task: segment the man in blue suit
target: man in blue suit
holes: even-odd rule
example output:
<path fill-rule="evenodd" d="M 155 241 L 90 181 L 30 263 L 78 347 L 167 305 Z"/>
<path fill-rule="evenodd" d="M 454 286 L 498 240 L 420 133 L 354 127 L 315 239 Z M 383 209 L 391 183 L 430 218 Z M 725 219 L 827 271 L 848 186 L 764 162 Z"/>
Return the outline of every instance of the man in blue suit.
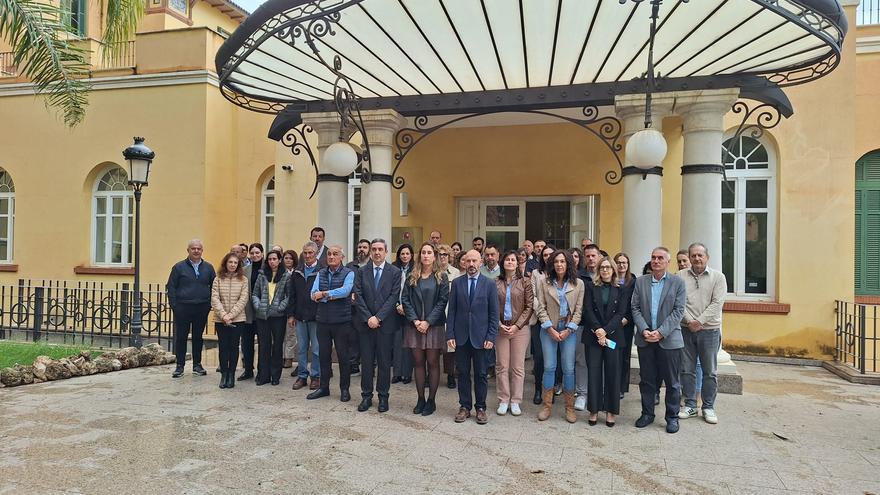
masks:
<path fill-rule="evenodd" d="M 448 346 L 456 351 L 456 366 L 458 373 L 458 387 L 460 407 L 454 422 L 461 423 L 471 416 L 471 407 L 476 406 L 476 423 L 487 424 L 486 401 L 488 384 L 487 369 L 489 351 L 493 349 L 499 326 L 499 316 L 497 291 L 495 282 L 479 273 L 480 253 L 475 250 L 470 250 L 462 257 L 461 264 L 467 276 L 460 276 L 453 281 L 449 299 L 446 333 Z M 471 371 L 473 365 L 475 398 L 472 396 Z"/>

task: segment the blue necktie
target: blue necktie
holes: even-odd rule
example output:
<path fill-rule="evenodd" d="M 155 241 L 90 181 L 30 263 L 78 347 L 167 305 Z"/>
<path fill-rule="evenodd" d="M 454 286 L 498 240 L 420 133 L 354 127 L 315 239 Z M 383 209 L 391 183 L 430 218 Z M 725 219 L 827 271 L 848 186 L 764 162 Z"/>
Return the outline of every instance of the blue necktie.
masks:
<path fill-rule="evenodd" d="M 475 293 L 476 278 L 469 278 L 470 285 L 469 292 L 469 303 L 472 303 Z"/>
<path fill-rule="evenodd" d="M 377 290 L 379 285 L 381 274 L 381 267 L 376 267 L 375 269 L 374 282 L 376 291 Z"/>

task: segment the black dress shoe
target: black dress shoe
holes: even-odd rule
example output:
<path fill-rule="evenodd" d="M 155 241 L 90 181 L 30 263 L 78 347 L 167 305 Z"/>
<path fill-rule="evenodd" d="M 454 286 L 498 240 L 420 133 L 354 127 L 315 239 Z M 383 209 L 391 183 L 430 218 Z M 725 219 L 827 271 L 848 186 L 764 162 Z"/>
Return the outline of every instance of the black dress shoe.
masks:
<path fill-rule="evenodd" d="M 317 399 L 331 395 L 328 389 L 319 388 L 307 395 L 306 399 L 311 400 Z"/>
<path fill-rule="evenodd" d="M 394 376 L 393 378 L 392 376 L 391 383 L 393 384 L 400 383 L 403 379 L 403 377 L 399 376 Z"/>
<path fill-rule="evenodd" d="M 218 366 L 215 370 L 216 373 L 220 373 L 222 372 L 220 367 Z"/>
<path fill-rule="evenodd" d="M 372 405 L 372 399 L 368 397 L 364 397 L 358 406 L 357 409 L 360 412 L 364 412 L 368 410 Z"/>
<path fill-rule="evenodd" d="M 642 415 L 636 420 L 635 426 L 638 428 L 643 428 L 653 423 L 654 421 L 654 416 Z"/>
<path fill-rule="evenodd" d="M 447 388 L 451 389 L 455 389 L 457 385 L 456 384 L 456 380 L 454 375 L 450 374 L 448 374 L 447 384 Z"/>
<path fill-rule="evenodd" d="M 270 382 L 267 380 L 263 380 L 258 378 L 258 379 L 255 380 L 255 385 L 257 386 L 261 386 Z"/>
<path fill-rule="evenodd" d="M 351 396 L 350 395 L 349 390 L 346 389 L 341 391 L 340 397 L 340 401 L 343 402 L 347 402 L 351 400 Z"/>
<path fill-rule="evenodd" d="M 419 398 L 416 405 L 413 410 L 413 414 L 422 414 L 424 410 L 426 403 L 424 399 L 420 398 Z"/>
<path fill-rule="evenodd" d="M 272 379 L 271 381 L 271 385 L 276 386 L 280 384 L 280 379 Z"/>
<path fill-rule="evenodd" d="M 673 434 L 679 431 L 679 418 L 669 418 L 667 420 L 666 429 L 667 433 Z"/>
<path fill-rule="evenodd" d="M 172 378 L 178 378 L 183 376 L 184 370 L 182 367 L 177 367 L 172 374 Z"/>
<path fill-rule="evenodd" d="M 245 371 L 236 379 L 240 381 L 251 379 L 255 377 L 254 376 L 253 372 Z"/>
<path fill-rule="evenodd" d="M 436 404 L 434 399 L 428 399 L 425 404 L 423 409 L 421 413 L 422 416 L 429 416 L 436 411 Z"/>
<path fill-rule="evenodd" d="M 387 412 L 389 409 L 388 399 L 380 397 L 377 410 L 381 413 Z"/>
<path fill-rule="evenodd" d="M 404 384 L 408 384 L 412 382 L 412 378 L 410 377 L 405 377 L 400 381 Z"/>
<path fill-rule="evenodd" d="M 192 371 L 194 375 L 204 376 L 207 375 L 207 371 L 203 368 L 201 364 L 195 364 Z"/>

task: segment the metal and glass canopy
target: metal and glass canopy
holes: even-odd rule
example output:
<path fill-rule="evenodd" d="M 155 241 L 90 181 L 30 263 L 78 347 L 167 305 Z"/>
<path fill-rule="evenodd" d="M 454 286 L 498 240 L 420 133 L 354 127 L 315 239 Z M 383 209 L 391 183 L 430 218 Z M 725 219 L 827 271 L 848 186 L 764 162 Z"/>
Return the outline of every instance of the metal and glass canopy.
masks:
<path fill-rule="evenodd" d="M 220 48 L 215 60 L 223 94 L 237 105 L 264 113 L 332 111 L 340 74 L 360 100 L 360 109 L 394 108 L 406 115 L 449 114 L 488 110 L 571 107 L 612 102 L 614 95 L 644 92 L 652 0 L 269 0 L 253 13 Z M 848 22 L 838 0 L 666 0 L 659 14 L 654 48 L 656 91 L 710 88 L 740 87 L 744 95 L 778 93 L 782 87 L 808 82 L 826 75 L 838 65 Z"/>

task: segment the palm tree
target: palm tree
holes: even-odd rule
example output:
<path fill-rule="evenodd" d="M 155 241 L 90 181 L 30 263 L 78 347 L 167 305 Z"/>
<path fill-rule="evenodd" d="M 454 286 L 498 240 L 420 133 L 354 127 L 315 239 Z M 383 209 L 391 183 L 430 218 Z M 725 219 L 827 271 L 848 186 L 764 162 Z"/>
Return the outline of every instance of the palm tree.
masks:
<path fill-rule="evenodd" d="M 32 81 L 37 93 L 46 95 L 46 104 L 61 112 L 65 124 L 72 128 L 83 120 L 88 102 L 87 95 L 89 88 L 89 66 L 85 59 L 86 51 L 74 43 L 78 39 L 69 24 L 63 21 L 67 12 L 50 0 L 0 0 L 0 38 L 11 46 L 13 62 L 21 74 Z M 143 0 L 106 0 L 107 8 L 103 38 L 105 48 L 102 52 L 105 60 L 116 56 L 123 46 L 121 42 L 130 40 L 136 31 L 138 21 L 143 14 L 145 5 Z"/>

